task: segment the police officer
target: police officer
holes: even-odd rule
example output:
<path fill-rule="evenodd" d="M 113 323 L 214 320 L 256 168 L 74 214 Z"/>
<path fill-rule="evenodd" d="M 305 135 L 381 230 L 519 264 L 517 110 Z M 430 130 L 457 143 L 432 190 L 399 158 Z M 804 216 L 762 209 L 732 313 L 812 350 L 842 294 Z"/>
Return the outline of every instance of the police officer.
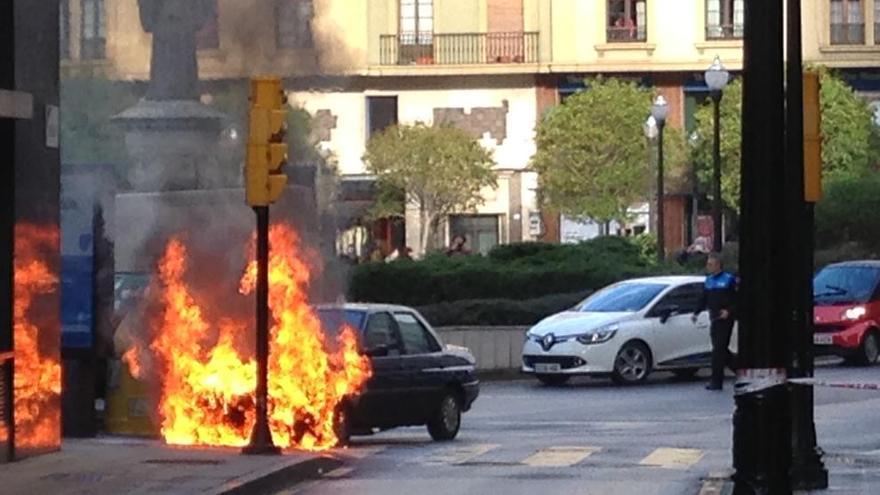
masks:
<path fill-rule="evenodd" d="M 709 255 L 706 266 L 708 274 L 705 281 L 703 295 L 701 302 L 692 317 L 694 323 L 702 311 L 708 309 L 711 323 L 710 329 L 712 346 L 712 379 L 706 390 L 721 390 L 723 385 L 724 370 L 725 366 L 732 367 L 733 357 L 728 349 L 733 327 L 735 322 L 736 290 L 736 276 L 724 271 L 720 255 L 714 253 Z"/>

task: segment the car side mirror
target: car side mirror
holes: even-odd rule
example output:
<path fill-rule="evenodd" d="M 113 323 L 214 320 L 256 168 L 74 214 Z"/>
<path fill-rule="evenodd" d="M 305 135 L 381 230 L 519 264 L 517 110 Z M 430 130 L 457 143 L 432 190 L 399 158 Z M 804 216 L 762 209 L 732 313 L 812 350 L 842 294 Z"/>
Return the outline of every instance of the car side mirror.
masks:
<path fill-rule="evenodd" d="M 680 308 L 674 305 L 663 308 L 659 311 L 659 320 L 661 324 L 665 324 L 672 315 L 679 314 Z"/>

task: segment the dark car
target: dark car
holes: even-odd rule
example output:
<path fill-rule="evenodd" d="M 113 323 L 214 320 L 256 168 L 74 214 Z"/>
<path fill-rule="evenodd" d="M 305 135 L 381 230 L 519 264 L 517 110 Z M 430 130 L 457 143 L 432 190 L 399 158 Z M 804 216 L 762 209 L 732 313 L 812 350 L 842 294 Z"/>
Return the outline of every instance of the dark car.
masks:
<path fill-rule="evenodd" d="M 376 429 L 387 429 L 395 427 L 425 425 L 434 441 L 454 440 L 459 430 L 462 412 L 468 411 L 479 394 L 479 383 L 475 371 L 475 359 L 467 349 L 455 346 L 444 346 L 432 328 L 418 312 L 408 307 L 387 305 L 349 304 L 318 306 L 317 311 L 325 329 L 331 332 L 346 324 L 354 328 L 359 334 L 361 351 L 371 359 L 373 374 L 362 393 L 342 405 L 338 433 L 341 442 L 347 441 L 350 435 L 371 434 Z"/>
<path fill-rule="evenodd" d="M 814 345 L 817 355 L 833 354 L 843 357 L 849 361 L 864 365 L 874 365 L 880 358 L 880 261 L 853 261 L 829 265 L 821 270 L 814 278 Z"/>

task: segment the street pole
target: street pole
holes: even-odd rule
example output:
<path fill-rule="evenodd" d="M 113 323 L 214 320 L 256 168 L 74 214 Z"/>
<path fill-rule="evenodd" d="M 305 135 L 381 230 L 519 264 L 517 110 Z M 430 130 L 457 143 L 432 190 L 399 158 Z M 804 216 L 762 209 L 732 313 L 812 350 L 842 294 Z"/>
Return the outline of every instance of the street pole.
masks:
<path fill-rule="evenodd" d="M 713 200 L 712 211 L 714 232 L 713 249 L 716 253 L 720 253 L 723 248 L 723 243 L 721 181 L 720 133 L 720 104 L 723 92 L 719 90 L 711 91 L 711 98 L 713 102 L 714 117 L 713 159 Z"/>
<path fill-rule="evenodd" d="M 790 494 L 791 435 L 786 377 L 788 354 L 787 316 L 783 310 L 788 302 L 789 282 L 786 277 L 787 257 L 784 232 L 767 217 L 773 212 L 784 212 L 785 176 L 784 158 L 783 19 L 783 0 L 745 0 L 744 45 L 741 197 L 740 287 L 738 293 L 738 331 L 739 355 L 735 393 L 733 452 L 735 494 Z"/>
<path fill-rule="evenodd" d="M 813 292 L 812 285 L 813 263 L 813 205 L 805 200 L 804 177 L 804 99 L 801 10 L 801 0 L 787 0 L 787 39 L 786 148 L 786 194 L 787 210 L 785 224 L 789 230 L 788 249 L 791 254 L 789 272 L 794 286 L 791 291 L 789 328 L 788 333 L 794 354 L 789 371 L 790 375 L 796 378 L 813 377 L 814 360 L 813 351 Z M 821 459 L 822 451 L 817 445 L 814 417 L 814 399 L 812 386 L 791 385 L 792 439 L 791 483 L 793 489 L 804 490 L 824 489 L 828 487 L 828 473 Z"/>
<path fill-rule="evenodd" d="M 256 314 L 256 347 L 257 369 L 256 404 L 256 420 L 249 445 L 243 449 L 243 453 L 254 455 L 271 455 L 280 453 L 280 449 L 274 445 L 268 422 L 268 369 L 269 339 L 268 324 L 269 310 L 268 303 L 269 219 L 269 206 L 254 206 L 256 216 L 257 228 L 257 253 Z"/>
<path fill-rule="evenodd" d="M 659 119 L 656 124 L 658 132 L 658 155 L 657 178 L 657 255 L 659 263 L 664 263 L 666 259 L 665 252 L 665 230 L 664 207 L 664 153 L 663 149 L 665 120 Z"/>

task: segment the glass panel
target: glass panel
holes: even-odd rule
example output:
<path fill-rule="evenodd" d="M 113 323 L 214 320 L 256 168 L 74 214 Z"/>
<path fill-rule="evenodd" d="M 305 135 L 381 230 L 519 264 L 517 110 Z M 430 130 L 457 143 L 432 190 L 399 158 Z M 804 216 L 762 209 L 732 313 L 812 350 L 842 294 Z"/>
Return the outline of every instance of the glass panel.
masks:
<path fill-rule="evenodd" d="M 83 27 L 82 28 L 83 39 L 89 40 L 96 37 L 95 16 L 96 12 L 96 0 L 84 0 L 82 7 L 83 11 L 82 18 Z"/>
<path fill-rule="evenodd" d="M 623 283 L 611 286 L 601 290 L 588 298 L 579 306 L 579 311 L 586 312 L 635 312 L 641 310 L 668 286 L 664 284 L 644 283 Z"/>
<path fill-rule="evenodd" d="M 849 0 L 848 11 L 848 17 L 847 21 L 852 24 L 858 24 L 863 22 L 863 15 L 862 11 L 861 0 Z"/>
<path fill-rule="evenodd" d="M 406 354 L 426 354 L 439 350 L 437 345 L 424 327 L 412 314 L 404 313 L 396 313 L 395 318 L 397 321 L 405 348 Z"/>
<path fill-rule="evenodd" d="M 387 346 L 394 349 L 396 342 L 393 329 L 393 320 L 389 314 L 385 313 L 379 313 L 371 316 L 364 335 L 364 345 L 365 349 L 370 350 L 380 346 Z M 389 349 L 389 354 L 399 354 L 398 349 L 393 350 Z"/>

